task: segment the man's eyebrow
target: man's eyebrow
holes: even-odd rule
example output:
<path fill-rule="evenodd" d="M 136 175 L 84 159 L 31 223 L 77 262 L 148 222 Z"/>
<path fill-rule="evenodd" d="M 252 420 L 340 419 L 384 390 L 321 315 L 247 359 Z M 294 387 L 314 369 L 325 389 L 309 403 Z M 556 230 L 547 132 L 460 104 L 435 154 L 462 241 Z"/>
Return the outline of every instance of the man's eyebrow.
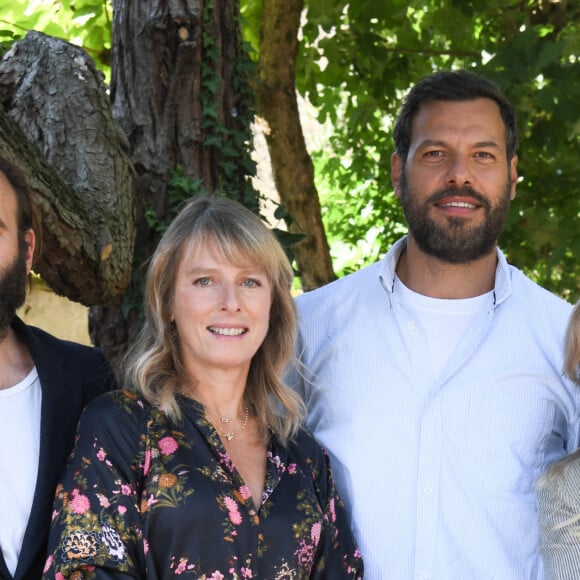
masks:
<path fill-rule="evenodd" d="M 500 146 L 497 142 L 489 140 L 488 141 L 484 141 L 478 142 L 474 144 L 474 147 L 481 148 L 495 148 L 499 149 L 501 147 Z"/>
<path fill-rule="evenodd" d="M 417 148 L 430 147 L 435 146 L 439 146 L 443 147 L 448 146 L 446 142 L 441 140 L 425 139 L 424 141 L 420 142 L 417 146 Z"/>
<path fill-rule="evenodd" d="M 442 140 L 426 139 L 418 144 L 416 148 L 433 147 L 444 147 L 449 146 L 447 142 Z M 492 140 L 488 140 L 484 141 L 480 141 L 473 144 L 473 147 L 480 148 L 495 148 L 499 149 L 500 145 L 496 142 Z"/>

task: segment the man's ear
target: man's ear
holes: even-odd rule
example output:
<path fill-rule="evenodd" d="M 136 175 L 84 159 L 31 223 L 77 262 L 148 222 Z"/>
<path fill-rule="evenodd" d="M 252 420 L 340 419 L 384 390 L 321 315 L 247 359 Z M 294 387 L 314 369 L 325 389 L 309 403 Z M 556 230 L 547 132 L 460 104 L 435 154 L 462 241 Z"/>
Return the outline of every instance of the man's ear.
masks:
<path fill-rule="evenodd" d="M 391 180 L 394 190 L 396 196 L 400 197 L 401 193 L 400 188 L 400 181 L 401 173 L 403 165 L 402 160 L 399 154 L 395 152 L 391 157 Z"/>
<path fill-rule="evenodd" d="M 35 246 L 36 240 L 34 230 L 30 229 L 24 234 L 24 238 L 27 245 L 26 258 L 27 273 L 29 273 L 32 268 L 34 253 Z"/>

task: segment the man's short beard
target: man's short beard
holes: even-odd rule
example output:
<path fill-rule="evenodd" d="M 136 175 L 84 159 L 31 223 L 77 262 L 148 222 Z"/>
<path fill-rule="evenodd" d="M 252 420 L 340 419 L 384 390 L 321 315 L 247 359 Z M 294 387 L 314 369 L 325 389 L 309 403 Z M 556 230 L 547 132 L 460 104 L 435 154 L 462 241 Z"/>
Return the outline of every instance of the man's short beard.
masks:
<path fill-rule="evenodd" d="M 435 257 L 444 262 L 452 264 L 463 264 L 471 262 L 489 254 L 495 250 L 498 239 L 502 232 L 509 210 L 511 185 L 508 180 L 505 187 L 504 194 L 494 208 L 482 194 L 470 188 L 453 188 L 437 191 L 422 202 L 418 201 L 407 181 L 405 172 L 403 167 L 400 180 L 402 206 L 408 225 L 410 233 L 422 252 Z M 486 213 L 485 220 L 479 225 L 472 227 L 467 226 L 465 218 L 449 216 L 446 224 L 441 224 L 430 218 L 429 214 L 435 202 L 450 196 L 463 196 L 475 199 Z"/>
<path fill-rule="evenodd" d="M 25 240 L 19 240 L 19 248 L 13 262 L 0 273 L 0 340 L 5 338 L 8 327 L 13 320 L 16 314 L 16 310 L 21 307 L 24 303 L 26 295 L 26 286 L 28 274 L 26 261 L 27 257 L 28 246 Z"/>

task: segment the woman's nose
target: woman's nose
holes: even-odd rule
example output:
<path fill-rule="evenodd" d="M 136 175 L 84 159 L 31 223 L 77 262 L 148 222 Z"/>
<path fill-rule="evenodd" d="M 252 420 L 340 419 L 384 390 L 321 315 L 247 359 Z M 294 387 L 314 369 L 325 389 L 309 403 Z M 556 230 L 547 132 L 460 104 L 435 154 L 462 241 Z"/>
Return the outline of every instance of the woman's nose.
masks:
<path fill-rule="evenodd" d="M 222 292 L 221 299 L 222 303 L 221 308 L 224 310 L 239 310 L 240 308 L 239 288 L 234 284 L 225 283 L 222 287 Z"/>

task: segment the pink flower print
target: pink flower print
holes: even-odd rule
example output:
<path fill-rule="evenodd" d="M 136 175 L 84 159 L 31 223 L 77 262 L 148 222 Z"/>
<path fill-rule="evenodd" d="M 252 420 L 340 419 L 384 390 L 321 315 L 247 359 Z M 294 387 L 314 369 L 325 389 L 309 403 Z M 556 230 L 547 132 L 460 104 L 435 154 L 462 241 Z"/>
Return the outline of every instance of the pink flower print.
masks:
<path fill-rule="evenodd" d="M 224 575 L 220 572 L 216 570 L 212 573 L 211 580 L 224 580 Z"/>
<path fill-rule="evenodd" d="M 100 506 L 106 508 L 110 507 L 110 503 L 107 497 L 102 494 L 96 494 L 97 497 L 99 501 Z"/>
<path fill-rule="evenodd" d="M 143 545 L 144 553 L 146 556 L 149 552 L 149 543 L 147 539 L 143 539 Z"/>
<path fill-rule="evenodd" d="M 60 572 L 59 572 L 55 574 L 55 580 L 66 580 L 62 573 Z"/>
<path fill-rule="evenodd" d="M 315 546 L 307 542 L 306 538 L 302 538 L 299 543 L 299 547 L 294 553 L 298 561 L 301 565 L 305 567 L 309 567 L 312 565 L 314 553 Z"/>
<path fill-rule="evenodd" d="M 185 559 L 181 559 L 179 563 L 179 564 L 175 570 L 174 574 L 178 575 L 182 574 L 186 569 L 187 564 L 187 560 Z"/>
<path fill-rule="evenodd" d="M 319 543 L 321 531 L 321 522 L 317 522 L 312 525 L 311 532 L 311 538 L 315 545 Z"/>
<path fill-rule="evenodd" d="M 53 520 L 59 515 L 59 511 L 55 510 L 53 510 L 51 518 L 51 520 Z"/>
<path fill-rule="evenodd" d="M 228 510 L 229 514 L 230 521 L 235 525 L 240 525 L 242 522 L 242 518 L 239 512 L 237 503 L 231 497 L 227 497 L 223 500 Z"/>
<path fill-rule="evenodd" d="M 122 484 L 121 487 L 121 492 L 122 494 L 127 496 L 131 495 L 131 488 L 130 486 L 126 484 Z"/>
<path fill-rule="evenodd" d="M 53 556 L 51 555 L 49 555 L 47 559 L 43 570 L 43 574 L 46 574 L 50 568 L 52 564 L 53 560 Z"/>
<path fill-rule="evenodd" d="M 146 477 L 148 473 L 150 468 L 151 462 L 151 453 L 148 449 L 145 453 L 144 463 L 143 468 L 143 473 Z"/>
<path fill-rule="evenodd" d="M 97 458 L 102 462 L 106 460 L 107 455 L 104 449 L 101 447 L 97 453 Z"/>
<path fill-rule="evenodd" d="M 220 463 L 226 467 L 230 472 L 233 468 L 233 464 L 227 452 L 224 453 L 218 452 L 219 460 L 220 458 Z"/>
<path fill-rule="evenodd" d="M 178 449 L 178 445 L 174 438 L 170 436 L 166 436 L 159 441 L 158 445 L 160 450 L 163 455 L 170 455 L 174 453 Z"/>
<path fill-rule="evenodd" d="M 288 465 L 288 473 L 291 474 L 295 474 L 297 470 L 297 467 L 295 463 L 293 463 Z"/>
<path fill-rule="evenodd" d="M 251 493 L 247 485 L 242 485 L 239 489 L 240 496 L 245 500 L 247 500 L 251 498 Z"/>
<path fill-rule="evenodd" d="M 332 497 L 329 503 L 329 510 L 331 514 L 332 523 L 336 521 L 335 500 L 334 497 L 333 499 Z"/>
<path fill-rule="evenodd" d="M 79 493 L 78 489 L 74 489 L 72 493 L 73 498 L 70 503 L 71 509 L 73 513 L 80 515 L 84 514 L 90 507 L 90 503 L 88 498 L 84 494 Z"/>
<path fill-rule="evenodd" d="M 124 515 L 126 513 L 127 509 L 125 506 L 121 505 L 117 508 L 119 514 L 122 515 Z"/>
<path fill-rule="evenodd" d="M 245 578 L 253 578 L 253 574 L 251 569 L 244 567 L 241 568 L 242 577 Z"/>

